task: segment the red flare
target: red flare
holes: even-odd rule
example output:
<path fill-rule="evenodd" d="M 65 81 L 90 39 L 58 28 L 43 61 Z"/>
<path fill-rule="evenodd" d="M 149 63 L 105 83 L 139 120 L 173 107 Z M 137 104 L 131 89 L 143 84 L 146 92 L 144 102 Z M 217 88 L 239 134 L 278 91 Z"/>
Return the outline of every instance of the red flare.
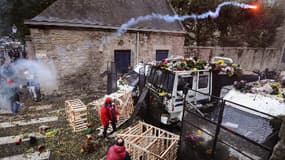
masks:
<path fill-rule="evenodd" d="M 6 82 L 8 83 L 6 84 L 12 84 L 14 81 L 10 79 L 9 78 Z"/>

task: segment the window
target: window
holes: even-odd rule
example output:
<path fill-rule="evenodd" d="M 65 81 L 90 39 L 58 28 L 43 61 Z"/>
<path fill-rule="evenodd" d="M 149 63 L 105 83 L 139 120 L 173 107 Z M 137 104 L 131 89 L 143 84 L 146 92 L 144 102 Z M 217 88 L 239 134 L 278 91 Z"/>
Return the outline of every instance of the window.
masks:
<path fill-rule="evenodd" d="M 180 77 L 179 76 L 177 90 L 183 90 L 186 84 L 188 85 L 188 87 L 192 89 L 193 81 L 193 77 L 182 77 L 184 78 Z"/>
<path fill-rule="evenodd" d="M 171 72 L 167 71 L 164 71 L 164 74 L 162 84 L 163 84 L 162 89 L 169 93 L 171 93 L 173 89 L 174 77 L 174 76 Z"/>
<path fill-rule="evenodd" d="M 170 51 L 166 50 L 156 50 L 156 61 L 160 61 L 164 59 L 168 58 L 168 52 Z"/>
<path fill-rule="evenodd" d="M 199 76 L 199 80 L 198 89 L 205 88 L 209 87 L 208 86 L 208 76 L 206 75 L 202 76 Z"/>
<path fill-rule="evenodd" d="M 171 73 L 168 75 L 168 90 L 167 90 L 170 94 L 172 92 L 173 88 L 175 75 Z"/>

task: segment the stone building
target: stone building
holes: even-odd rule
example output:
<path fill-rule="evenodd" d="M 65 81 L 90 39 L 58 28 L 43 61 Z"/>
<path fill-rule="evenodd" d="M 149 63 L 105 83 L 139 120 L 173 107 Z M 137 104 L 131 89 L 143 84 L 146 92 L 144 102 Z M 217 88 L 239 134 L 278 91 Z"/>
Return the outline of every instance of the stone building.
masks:
<path fill-rule="evenodd" d="M 35 51 L 35 58 L 47 61 L 51 61 L 55 64 L 58 73 L 59 85 L 58 91 L 60 94 L 73 95 L 94 93 L 96 95 L 106 94 L 107 78 L 104 73 L 107 69 L 108 63 L 115 61 L 117 72 L 126 72 L 129 65 L 134 65 L 141 61 L 149 61 L 175 55 L 183 55 L 183 51 L 185 30 L 180 22 L 168 23 L 161 20 L 156 20 L 146 21 L 129 27 L 127 33 L 117 37 L 113 37 L 108 43 L 103 43 L 101 39 L 108 37 L 117 30 L 119 26 L 129 20 L 129 19 L 154 13 L 174 15 L 175 11 L 167 0 L 75 0 L 57 0 L 40 14 L 33 18 L 24 22 L 30 27 L 30 38 L 32 47 Z"/>

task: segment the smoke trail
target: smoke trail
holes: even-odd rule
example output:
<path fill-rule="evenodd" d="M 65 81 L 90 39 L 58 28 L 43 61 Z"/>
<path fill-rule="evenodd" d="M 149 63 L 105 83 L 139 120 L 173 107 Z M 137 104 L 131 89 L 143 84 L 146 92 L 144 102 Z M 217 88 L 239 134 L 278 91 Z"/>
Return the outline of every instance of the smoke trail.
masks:
<path fill-rule="evenodd" d="M 179 16 L 180 15 L 163 15 L 154 13 L 149 15 L 141 16 L 140 16 L 136 18 L 132 18 L 127 22 L 121 25 L 117 30 L 117 31 L 110 36 L 108 37 L 104 37 L 102 41 L 104 45 L 106 43 L 107 43 L 113 38 L 120 36 L 124 33 L 126 32 L 129 27 L 137 24 L 144 21 L 147 21 L 156 19 L 163 20 L 169 23 L 175 22 L 176 20 L 181 21 L 183 21 L 187 19 L 205 19 L 209 17 L 214 18 L 218 17 L 220 12 L 221 8 L 227 6 L 234 6 L 246 9 L 254 9 L 257 7 L 256 6 L 243 3 L 235 2 L 224 2 L 220 4 L 219 4 L 215 10 L 213 13 L 213 11 L 209 11 L 201 14 L 195 14 Z"/>

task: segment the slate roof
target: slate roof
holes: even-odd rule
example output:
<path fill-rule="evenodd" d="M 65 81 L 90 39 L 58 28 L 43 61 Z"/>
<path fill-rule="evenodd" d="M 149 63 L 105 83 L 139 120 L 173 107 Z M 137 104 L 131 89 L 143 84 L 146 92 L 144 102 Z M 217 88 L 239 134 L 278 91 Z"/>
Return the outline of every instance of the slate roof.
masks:
<path fill-rule="evenodd" d="M 40 14 L 30 20 L 25 21 L 25 24 L 34 25 L 46 25 L 65 26 L 82 27 L 101 28 L 112 29 L 116 29 L 122 24 L 128 21 L 129 19 L 154 13 L 165 14 L 173 15 L 176 14 L 168 0 L 57 0 Z M 129 30 L 155 31 L 186 33 L 181 23 L 177 21 L 173 23 L 168 23 L 161 20 L 150 20 L 152 21 L 142 22 L 136 25 L 130 27 Z"/>

